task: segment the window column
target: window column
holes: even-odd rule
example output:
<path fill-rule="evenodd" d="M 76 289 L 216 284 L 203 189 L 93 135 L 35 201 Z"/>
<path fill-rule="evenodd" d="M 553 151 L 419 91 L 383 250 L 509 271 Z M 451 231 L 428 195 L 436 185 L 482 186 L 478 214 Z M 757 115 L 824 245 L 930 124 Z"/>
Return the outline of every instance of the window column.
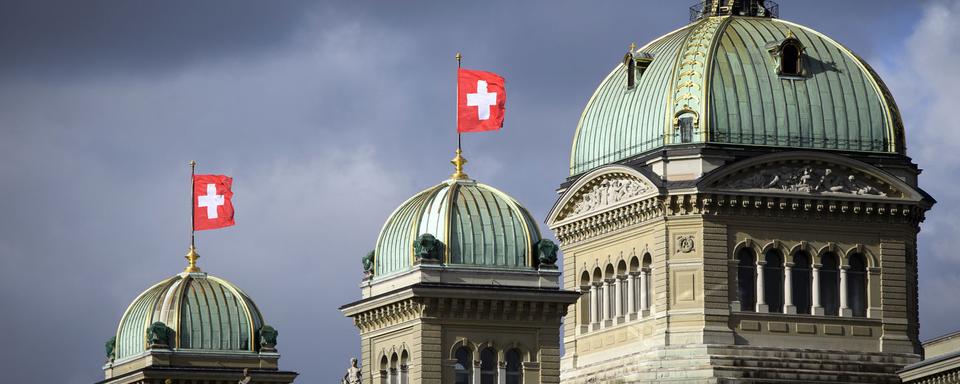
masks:
<path fill-rule="evenodd" d="M 851 309 L 848 304 L 848 282 L 847 273 L 850 265 L 840 265 L 840 305 L 839 316 L 846 317 L 852 317 L 853 314 Z"/>
<path fill-rule="evenodd" d="M 820 268 L 823 264 L 814 263 L 812 266 L 812 314 L 815 315 L 824 315 L 824 309 L 821 304 L 820 291 Z"/>
<path fill-rule="evenodd" d="M 647 268 L 643 268 L 639 276 L 640 294 L 640 306 L 641 316 L 649 316 L 650 303 L 649 302 L 650 298 L 649 285 L 650 285 L 649 278 L 650 270 Z"/>
<path fill-rule="evenodd" d="M 475 360 L 471 363 L 473 363 L 473 367 L 472 376 L 473 378 L 471 382 L 473 384 L 478 384 L 482 383 L 482 364 L 481 360 Z"/>
<path fill-rule="evenodd" d="M 614 279 L 605 279 L 605 285 L 603 291 L 604 302 L 603 303 L 603 320 L 604 326 L 608 326 L 612 325 L 613 313 L 611 306 L 611 301 L 614 297 L 613 291 L 614 287 Z"/>
<path fill-rule="evenodd" d="M 624 282 L 627 276 L 616 276 L 615 281 L 615 301 L 614 306 L 616 319 L 616 323 L 622 323 L 624 320 L 624 315 L 623 310 L 625 306 L 623 300 L 623 290 L 625 286 Z"/>
<path fill-rule="evenodd" d="M 791 314 L 797 314 L 796 308 L 793 302 L 792 279 L 792 268 L 795 263 L 789 262 L 784 262 L 784 313 Z"/>
<path fill-rule="evenodd" d="M 507 364 L 506 361 L 502 361 L 498 362 L 498 367 L 497 384 L 506 384 L 506 368 Z"/>
<path fill-rule="evenodd" d="M 637 272 L 630 272 L 627 276 L 628 302 L 628 306 L 627 310 L 631 320 L 636 319 L 637 309 L 637 282 L 636 284 L 637 276 Z"/>
<path fill-rule="evenodd" d="M 765 289 L 763 267 L 766 263 L 766 261 L 758 260 L 756 264 L 756 277 L 757 281 L 756 288 L 756 312 L 765 313 L 769 311 L 768 307 L 765 300 L 764 287 Z"/>
<path fill-rule="evenodd" d="M 600 313 L 601 297 L 602 283 L 593 283 L 593 287 L 590 291 L 591 298 L 590 313 L 590 322 L 592 327 L 596 329 L 600 322 Z"/>

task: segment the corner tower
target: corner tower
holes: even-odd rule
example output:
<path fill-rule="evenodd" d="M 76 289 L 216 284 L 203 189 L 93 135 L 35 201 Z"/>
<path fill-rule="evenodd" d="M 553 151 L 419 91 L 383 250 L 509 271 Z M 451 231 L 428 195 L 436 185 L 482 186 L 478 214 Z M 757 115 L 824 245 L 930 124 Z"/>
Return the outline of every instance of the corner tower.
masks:
<path fill-rule="evenodd" d="M 463 159 L 457 154 L 457 172 L 451 178 L 416 194 L 398 207 L 383 226 L 374 249 L 363 261 L 365 277 L 361 283 L 362 300 L 341 307 L 344 314 L 352 318 L 360 331 L 363 380 L 367 383 L 559 383 L 560 321 L 578 294 L 560 289 L 560 272 L 556 266 L 557 245 L 542 238 L 536 223 L 524 207 L 503 192 L 469 178 L 462 171 Z"/>
<path fill-rule="evenodd" d="M 691 8 L 691 23 L 640 48 L 631 48 L 591 97 L 578 124 L 571 153 L 571 176 L 560 186 L 560 197 L 547 220 L 564 249 L 564 287 L 582 294 L 564 320 L 563 382 L 717 383 L 777 382 L 897 383 L 896 369 L 919 359 L 916 242 L 920 223 L 935 201 L 917 186 L 918 168 L 906 154 L 902 121 L 891 93 L 867 63 L 833 39 L 804 26 L 778 19 L 778 6 L 773 1 L 705 0 Z"/>

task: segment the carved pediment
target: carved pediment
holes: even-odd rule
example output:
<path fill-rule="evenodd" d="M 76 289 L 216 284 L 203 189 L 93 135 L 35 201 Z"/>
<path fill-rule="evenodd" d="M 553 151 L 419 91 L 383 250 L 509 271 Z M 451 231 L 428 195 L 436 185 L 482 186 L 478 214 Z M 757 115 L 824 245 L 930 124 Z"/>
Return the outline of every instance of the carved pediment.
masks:
<path fill-rule="evenodd" d="M 787 161 L 755 165 L 731 173 L 710 184 L 708 188 L 715 189 L 744 191 L 849 196 L 869 196 L 899 198 L 905 198 L 905 193 L 881 178 L 847 166 L 819 161 L 807 160 L 803 161 Z"/>
<path fill-rule="evenodd" d="M 594 177 L 574 191 L 560 210 L 555 221 L 584 216 L 616 206 L 622 205 L 650 192 L 655 191 L 655 187 L 649 183 L 633 175 L 622 172 L 611 172 Z"/>

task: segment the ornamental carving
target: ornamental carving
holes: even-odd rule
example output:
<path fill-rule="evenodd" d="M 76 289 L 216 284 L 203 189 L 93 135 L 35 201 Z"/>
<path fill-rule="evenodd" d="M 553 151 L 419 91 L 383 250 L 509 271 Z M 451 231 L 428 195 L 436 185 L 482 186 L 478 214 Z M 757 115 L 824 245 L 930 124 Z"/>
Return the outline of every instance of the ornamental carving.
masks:
<path fill-rule="evenodd" d="M 614 175 L 614 176 L 601 179 L 601 180 L 585 187 L 579 195 L 572 203 L 573 208 L 570 215 L 575 216 L 591 213 L 641 195 L 651 189 L 651 186 L 637 179 L 623 175 Z"/>
<path fill-rule="evenodd" d="M 686 235 L 682 236 L 677 236 L 677 249 L 679 253 L 692 253 L 695 249 L 695 240 L 693 235 Z"/>
<path fill-rule="evenodd" d="M 838 167 L 830 167 L 809 165 L 797 166 L 785 166 L 772 168 L 756 169 L 734 175 L 722 182 L 716 187 L 724 189 L 753 190 L 761 190 L 817 194 L 835 194 L 901 197 L 902 193 L 885 184 L 860 173 Z"/>

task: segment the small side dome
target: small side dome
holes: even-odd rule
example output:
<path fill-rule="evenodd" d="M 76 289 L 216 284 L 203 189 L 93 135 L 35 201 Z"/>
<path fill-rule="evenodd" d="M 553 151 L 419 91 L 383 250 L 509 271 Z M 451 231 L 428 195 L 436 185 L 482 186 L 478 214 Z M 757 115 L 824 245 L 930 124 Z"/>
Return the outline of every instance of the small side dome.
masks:
<path fill-rule="evenodd" d="M 508 269 L 532 269 L 537 267 L 538 261 L 535 250 L 541 239 L 539 228 L 527 210 L 511 197 L 492 187 L 464 178 L 456 177 L 420 192 L 399 206 L 389 217 L 380 233 L 374 253 L 373 277 L 377 278 L 410 269 L 416 260 L 418 250 L 425 256 L 449 267 L 466 266 Z M 415 242 L 429 245 L 430 250 L 415 246 Z"/>
<path fill-rule="evenodd" d="M 114 358 L 119 361 L 140 355 L 150 347 L 153 326 L 157 321 L 165 324 L 168 329 L 166 333 L 167 340 L 159 342 L 174 350 L 204 350 L 215 351 L 258 352 L 260 348 L 257 335 L 263 330 L 272 331 L 269 325 L 265 327 L 262 315 L 252 300 L 231 282 L 200 272 L 184 272 L 160 282 L 140 294 L 127 309 L 121 319 L 117 332 L 114 350 Z"/>

